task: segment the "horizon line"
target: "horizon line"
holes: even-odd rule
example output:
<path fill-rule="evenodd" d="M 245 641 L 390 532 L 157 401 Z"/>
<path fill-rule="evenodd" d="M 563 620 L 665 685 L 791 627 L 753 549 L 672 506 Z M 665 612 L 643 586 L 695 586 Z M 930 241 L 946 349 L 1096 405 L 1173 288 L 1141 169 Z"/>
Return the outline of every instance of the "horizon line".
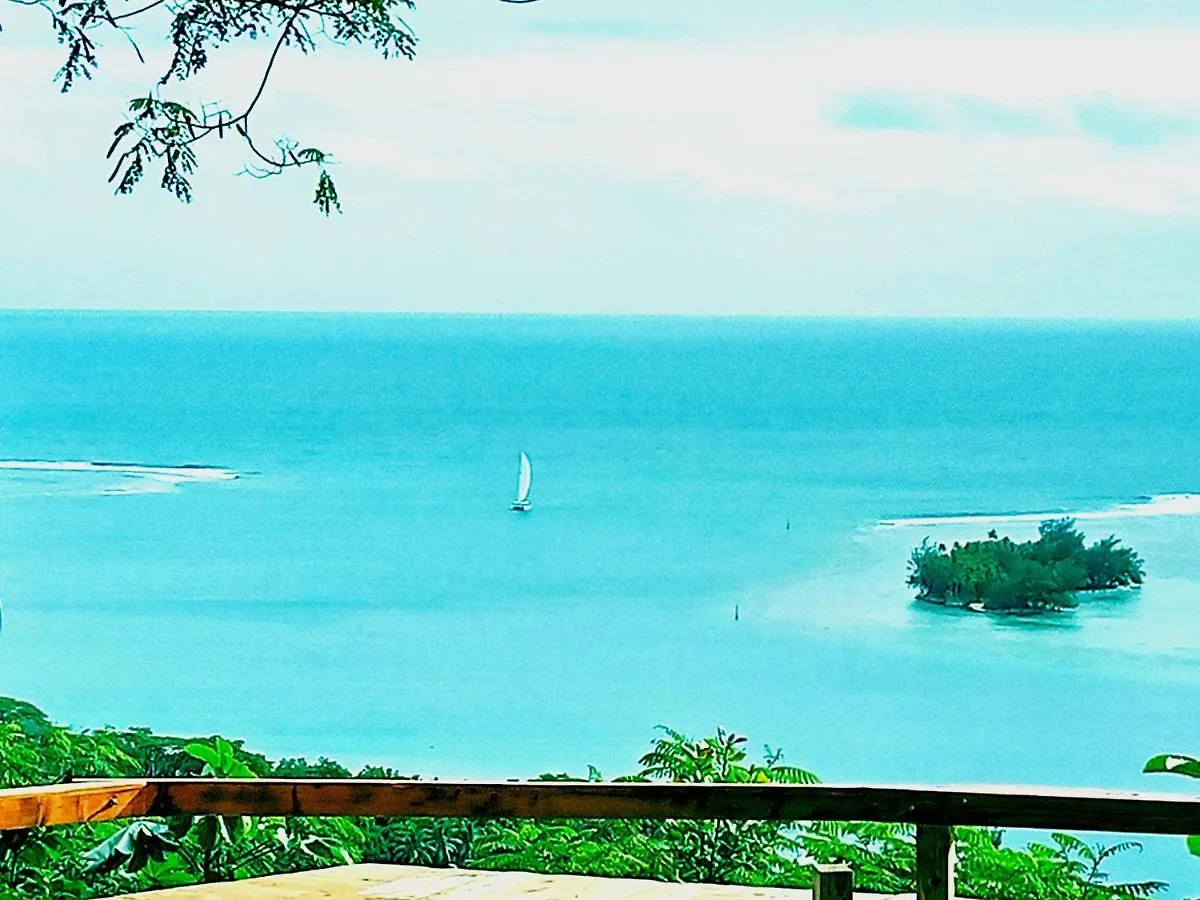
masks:
<path fill-rule="evenodd" d="M 1092 325 L 1200 325 L 1200 314 L 1186 317 L 1080 316 L 1043 315 L 1033 316 L 1005 315 L 921 314 L 800 313 L 714 312 L 634 312 L 566 311 L 562 312 L 507 310 L 493 311 L 471 310 L 397 310 L 373 309 L 175 308 L 97 307 L 0 307 L 0 316 L 17 315 L 91 315 L 100 314 L 162 316 L 215 316 L 343 317 L 500 319 L 505 318 L 540 319 L 740 320 L 795 322 L 896 322 L 1069 324 Z"/>

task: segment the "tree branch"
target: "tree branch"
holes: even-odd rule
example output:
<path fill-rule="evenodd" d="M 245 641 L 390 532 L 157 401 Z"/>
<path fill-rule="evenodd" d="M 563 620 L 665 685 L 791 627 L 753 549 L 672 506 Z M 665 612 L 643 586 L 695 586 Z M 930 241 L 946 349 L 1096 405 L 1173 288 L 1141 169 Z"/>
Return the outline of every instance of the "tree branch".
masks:
<path fill-rule="evenodd" d="M 270 56 L 256 92 L 248 105 L 240 116 L 233 121 L 245 122 L 263 95 L 264 91 L 281 49 L 287 39 L 289 31 L 300 16 L 300 10 L 296 9 L 292 14 L 283 28 Z"/>
<path fill-rule="evenodd" d="M 168 0 L 153 0 L 153 1 L 135 10 L 117 15 L 111 15 L 107 18 L 114 24 L 119 21 L 135 17 L 164 4 Z M 14 2 L 24 2 L 24 0 L 14 0 Z M 501 1 L 506 3 L 506 0 Z"/>
<path fill-rule="evenodd" d="M 245 170 L 260 178 L 291 168 L 314 165 L 321 169 L 315 201 L 324 213 L 340 206 L 326 167 L 333 159 L 315 147 L 300 148 L 290 138 L 277 139 L 274 152 L 258 145 L 251 136 L 250 119 L 263 98 L 285 45 L 307 54 L 327 42 L 338 45 L 357 44 L 373 47 L 383 57 L 415 58 L 416 35 L 399 13 L 415 8 L 415 0 L 7 0 L 21 6 L 42 6 L 50 15 L 54 34 L 66 50 L 66 59 L 57 76 L 65 93 L 82 78 L 91 79 L 97 70 L 99 45 L 92 37 L 96 28 L 110 27 L 121 32 L 140 61 L 146 61 L 129 25 L 160 7 L 171 17 L 169 39 L 175 54 L 148 95 L 130 101 L 127 120 L 114 130 L 108 158 L 117 160 L 110 176 L 118 194 L 131 193 L 151 165 L 162 165 L 162 186 L 186 203 L 191 197 L 189 177 L 196 164 L 193 147 L 214 132 L 222 140 L 230 128 L 244 143 L 252 163 Z M 236 115 L 222 105 L 213 114 L 213 105 L 200 104 L 200 116 L 181 103 L 160 98 L 160 88 L 175 80 L 182 82 L 206 67 L 215 50 L 240 40 L 262 37 L 280 27 L 252 95 Z M 523 5 L 539 0 L 496 0 L 503 3 Z"/>

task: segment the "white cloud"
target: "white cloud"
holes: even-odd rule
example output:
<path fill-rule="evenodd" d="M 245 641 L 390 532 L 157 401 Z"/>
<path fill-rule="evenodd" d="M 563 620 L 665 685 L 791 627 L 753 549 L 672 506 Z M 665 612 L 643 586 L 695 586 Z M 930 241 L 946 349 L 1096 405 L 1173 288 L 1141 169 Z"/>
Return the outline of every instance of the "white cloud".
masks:
<path fill-rule="evenodd" d="M 283 128 L 336 154 L 347 216 L 325 223 L 308 211 L 313 178 L 301 174 L 263 183 L 228 177 L 242 162 L 235 142 L 203 148 L 196 205 L 183 209 L 148 182 L 135 198 L 111 199 L 103 153 L 125 101 L 154 79 L 115 43 L 108 47 L 100 79 L 61 99 L 50 82 L 59 48 L 3 47 L 0 70 L 0 173 L 10 214 L 26 223 L 0 252 L 0 287 L 47 304 L 143 305 L 628 311 L 906 314 L 1192 314 L 1196 273 L 1193 250 L 1200 214 L 1200 141 L 1189 129 L 1165 130 L 1162 142 L 1124 145 L 1080 124 L 1080 104 L 1121 107 L 1135 115 L 1200 119 L 1200 30 L 1072 33 L 1037 30 L 826 32 L 737 38 L 721 44 L 538 38 L 513 51 L 384 62 L 361 52 L 335 50 L 285 60 L 259 109 L 258 134 L 265 138 Z M 212 72 L 172 96 L 236 101 L 253 91 L 268 45 L 215 53 Z M 854 130 L 830 114 L 850 96 L 873 93 L 910 102 L 937 126 L 919 130 Z M 1034 127 L 977 127 L 991 103 Z M 80 266 L 62 267 L 50 255 L 52 246 L 80 246 Z M 165 294 L 154 286 L 184 269 L 193 272 L 177 292 Z"/>
<path fill-rule="evenodd" d="M 1200 117 L 1200 30 L 1069 33 L 1048 31 L 945 31 L 803 35 L 727 45 L 548 39 L 542 51 L 389 65 L 359 56 L 320 56 L 289 67 L 283 109 L 294 113 L 316 95 L 338 108 L 338 128 L 324 115 L 330 133 L 349 128 L 343 157 L 417 177 L 535 181 L 548 170 L 585 176 L 589 173 L 698 188 L 707 192 L 767 197 L 814 209 L 872 208 L 910 203 L 930 194 L 983 202 L 1064 200 L 1155 213 L 1194 211 L 1200 146 L 1189 146 L 1187 160 L 1170 147 L 1122 148 L 1087 133 L 1076 122 L 1075 106 L 1100 100 L 1153 114 Z M 923 98 L 933 107 L 949 96 L 1037 114 L 1048 126 L 1047 134 L 979 134 L 950 128 L 922 132 L 848 129 L 829 122 L 828 111 L 841 97 L 872 90 Z"/>
<path fill-rule="evenodd" d="M 1196 212 L 1200 146 L 1186 138 L 1148 147 L 1119 147 L 1081 129 L 1074 112 L 1079 103 L 1102 101 L 1140 112 L 1200 119 L 1200 29 L 1071 32 L 1025 29 L 960 31 L 907 29 L 873 33 L 806 33 L 721 43 L 543 39 L 540 50 L 386 63 L 363 53 L 336 51 L 285 60 L 261 109 L 260 135 L 285 126 L 333 151 L 348 164 L 413 180 L 514 186 L 535 193 L 548 174 L 658 184 L 708 195 L 761 197 L 807 209 L 831 211 L 911 206 L 932 197 L 969 203 L 1070 202 L 1147 214 Z M 58 63 L 57 48 L 11 47 L 0 60 L 0 119 L 13 124 L 0 162 L 43 169 L 62 157 L 68 123 L 80 140 L 100 146 L 129 95 L 144 89 L 154 72 L 135 64 L 120 42 L 109 42 L 99 83 L 82 85 L 73 96 L 57 102 L 47 81 Z M 921 131 L 850 129 L 830 120 L 829 110 L 852 95 L 874 91 L 916 99 L 936 114 L 954 97 L 1037 115 L 1047 133 L 985 133 L 957 128 L 951 115 L 943 128 Z M 205 78 L 177 89 L 184 99 L 220 97 L 233 103 L 255 83 L 266 45 L 218 52 Z"/>

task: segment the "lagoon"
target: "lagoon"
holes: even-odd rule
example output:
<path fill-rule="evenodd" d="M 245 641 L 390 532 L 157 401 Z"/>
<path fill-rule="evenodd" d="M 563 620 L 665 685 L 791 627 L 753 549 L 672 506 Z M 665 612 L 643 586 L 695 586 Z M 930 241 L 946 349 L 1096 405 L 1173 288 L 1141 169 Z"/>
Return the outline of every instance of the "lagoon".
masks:
<path fill-rule="evenodd" d="M 697 734 L 721 725 L 785 750 L 788 760 L 836 781 L 1049 783 L 1172 790 L 1191 786 L 1139 773 L 1152 753 L 1200 751 L 1200 723 L 1192 713 L 1200 682 L 1200 517 L 1181 496 L 1200 490 L 1200 393 L 1192 389 L 1200 328 L 1188 325 L 809 320 L 62 313 L 0 313 L 0 460 L 213 467 L 239 478 L 183 479 L 95 469 L 0 468 L 0 692 L 25 697 L 71 725 L 147 725 L 164 732 L 232 734 L 267 752 L 377 762 L 425 775 L 512 777 L 598 765 L 608 776 L 631 770 L 659 722 Z M 1147 561 L 1147 586 L 1045 621 L 1004 621 L 915 605 L 902 580 L 909 550 L 926 535 L 981 536 L 997 517 L 1014 537 L 1034 529 L 1039 513 L 1075 512 L 1090 539 L 1115 531 Z M 1200 870 L 1177 841 L 1151 841 L 1135 870 L 1172 879 L 1171 897 L 1200 889 Z M 509 512 L 519 450 L 535 460 L 534 510 L 526 516 Z"/>

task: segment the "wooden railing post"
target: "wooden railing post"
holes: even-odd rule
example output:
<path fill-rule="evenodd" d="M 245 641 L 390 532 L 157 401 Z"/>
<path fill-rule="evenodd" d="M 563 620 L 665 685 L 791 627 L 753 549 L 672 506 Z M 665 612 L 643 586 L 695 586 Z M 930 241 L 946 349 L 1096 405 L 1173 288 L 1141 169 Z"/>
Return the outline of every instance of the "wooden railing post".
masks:
<path fill-rule="evenodd" d="M 952 833 L 949 826 L 918 825 L 916 832 L 916 900 L 952 900 L 954 893 L 954 861 Z"/>
<path fill-rule="evenodd" d="M 853 873 L 850 867 L 844 864 L 817 864 L 815 868 L 815 876 L 812 896 L 814 900 L 853 900 Z"/>

